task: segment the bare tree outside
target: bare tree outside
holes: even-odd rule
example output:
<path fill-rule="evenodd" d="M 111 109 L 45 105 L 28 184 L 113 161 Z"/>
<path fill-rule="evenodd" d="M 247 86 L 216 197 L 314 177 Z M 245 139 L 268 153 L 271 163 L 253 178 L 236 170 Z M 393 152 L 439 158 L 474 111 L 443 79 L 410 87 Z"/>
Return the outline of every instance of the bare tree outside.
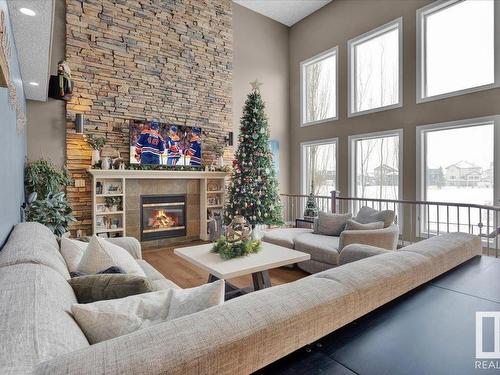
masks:
<path fill-rule="evenodd" d="M 314 195 L 329 195 L 331 191 L 336 188 L 336 143 L 323 143 L 325 144 L 312 145 L 308 145 L 305 150 L 306 166 L 306 193 L 313 192 Z"/>
<path fill-rule="evenodd" d="M 355 101 L 354 110 L 358 112 L 373 109 L 397 103 L 399 99 L 399 36 L 397 28 L 390 31 L 354 45 L 354 52 L 355 64 L 354 68 L 355 86 Z"/>
<path fill-rule="evenodd" d="M 382 137 L 361 139 L 355 141 L 356 151 L 356 193 L 357 197 L 387 199 L 398 199 L 399 195 L 399 137 L 394 135 Z"/>
<path fill-rule="evenodd" d="M 336 56 L 334 55 L 317 62 L 313 62 L 305 67 L 305 71 L 306 117 L 306 122 L 312 122 L 329 118 L 335 117 L 336 113 L 335 102 L 335 72 Z"/>

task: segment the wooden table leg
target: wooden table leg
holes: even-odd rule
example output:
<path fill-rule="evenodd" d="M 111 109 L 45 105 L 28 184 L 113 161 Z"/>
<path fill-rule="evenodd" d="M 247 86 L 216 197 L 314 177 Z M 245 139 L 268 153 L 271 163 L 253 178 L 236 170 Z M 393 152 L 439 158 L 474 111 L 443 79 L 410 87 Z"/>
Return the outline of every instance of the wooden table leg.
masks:
<path fill-rule="evenodd" d="M 252 278 L 254 287 L 254 291 L 260 290 L 266 288 L 271 287 L 271 283 L 269 273 L 266 269 L 265 271 L 257 272 L 252 274 Z"/>

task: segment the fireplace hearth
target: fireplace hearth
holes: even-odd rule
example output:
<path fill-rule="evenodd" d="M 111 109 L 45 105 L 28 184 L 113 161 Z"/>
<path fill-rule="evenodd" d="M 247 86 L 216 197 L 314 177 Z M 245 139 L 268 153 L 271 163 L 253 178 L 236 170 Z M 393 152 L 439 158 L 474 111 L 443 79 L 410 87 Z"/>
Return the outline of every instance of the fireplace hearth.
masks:
<path fill-rule="evenodd" d="M 141 241 L 145 241 L 156 240 L 166 238 L 186 236 L 186 195 L 141 195 L 140 199 L 141 201 Z"/>

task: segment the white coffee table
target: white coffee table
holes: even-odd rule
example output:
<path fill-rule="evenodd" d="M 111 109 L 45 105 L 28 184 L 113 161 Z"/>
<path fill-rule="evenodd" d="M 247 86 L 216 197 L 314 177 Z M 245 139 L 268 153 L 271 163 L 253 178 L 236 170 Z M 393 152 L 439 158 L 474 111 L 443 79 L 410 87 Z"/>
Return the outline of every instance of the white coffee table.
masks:
<path fill-rule="evenodd" d="M 209 273 L 208 283 L 220 279 L 228 279 L 251 274 L 253 282 L 253 290 L 263 289 L 271 286 L 268 270 L 270 269 L 305 261 L 310 259 L 310 255 L 306 253 L 290 249 L 269 243 L 262 242 L 262 249 L 257 253 L 246 256 L 225 260 L 221 258 L 218 254 L 210 252 L 214 244 L 208 244 L 174 249 L 174 253 L 187 261 Z M 230 288 L 226 288 L 226 293 L 236 290 L 240 292 L 246 292 L 246 290 L 242 290 L 227 283 L 225 284 Z"/>

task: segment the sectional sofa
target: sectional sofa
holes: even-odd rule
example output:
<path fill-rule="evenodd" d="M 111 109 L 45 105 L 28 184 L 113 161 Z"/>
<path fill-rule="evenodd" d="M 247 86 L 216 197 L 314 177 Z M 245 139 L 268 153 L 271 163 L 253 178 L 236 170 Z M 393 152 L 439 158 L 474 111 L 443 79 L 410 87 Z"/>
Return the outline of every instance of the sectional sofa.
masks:
<path fill-rule="evenodd" d="M 70 307 L 77 300 L 67 281 L 68 270 L 60 254 L 56 240 L 48 229 L 38 224 L 24 223 L 16 226 L 0 254 L 0 335 L 2 342 L 0 349 L 0 374 L 44 374 L 48 375 L 129 374 L 248 374 L 324 336 L 481 253 L 481 240 L 476 236 L 458 233 L 439 236 L 393 251 L 354 262 L 307 277 L 295 282 L 266 289 L 239 297 L 215 307 L 90 346 L 85 336 L 71 316 Z M 148 274 L 166 287 L 178 287 L 168 282 L 141 258 L 140 248 L 123 238 L 122 243 Z"/>

